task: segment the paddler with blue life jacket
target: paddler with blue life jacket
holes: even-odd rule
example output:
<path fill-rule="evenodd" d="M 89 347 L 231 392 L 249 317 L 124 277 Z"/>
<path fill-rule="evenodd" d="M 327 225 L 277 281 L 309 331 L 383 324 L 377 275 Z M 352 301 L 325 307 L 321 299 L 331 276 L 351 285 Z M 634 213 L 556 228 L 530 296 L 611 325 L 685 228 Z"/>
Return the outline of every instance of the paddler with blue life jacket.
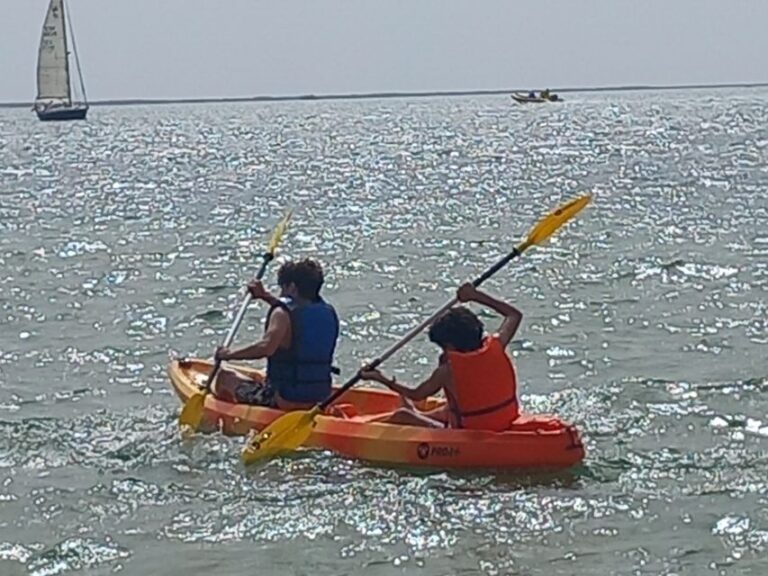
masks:
<path fill-rule="evenodd" d="M 413 389 L 385 376 L 378 370 L 362 370 L 363 379 L 380 382 L 406 399 L 414 401 L 422 400 L 442 390 L 447 398 L 446 406 L 430 412 L 420 412 L 411 404 L 377 420 L 388 423 L 432 427 L 445 427 L 497 431 L 505 431 L 519 415 L 516 371 L 505 349 L 516 333 L 523 315 L 518 309 L 479 290 L 469 282 L 458 288 L 457 297 L 460 302 L 475 302 L 488 307 L 504 317 L 498 332 L 492 335 L 486 335 L 481 321 L 472 311 L 462 306 L 454 307 L 435 320 L 429 331 L 429 339 L 442 349 L 438 366 L 426 380 Z"/>
<path fill-rule="evenodd" d="M 333 307 L 319 295 L 325 279 L 321 265 L 312 259 L 285 262 L 276 273 L 281 296 L 275 297 L 258 281 L 249 282 L 248 288 L 253 298 L 267 303 L 270 307 L 262 338 L 252 345 L 236 350 L 219 347 L 215 356 L 222 360 L 248 360 L 267 359 L 266 379 L 263 384 L 245 378 L 230 370 L 221 369 L 212 390 L 219 399 L 229 402 L 273 407 L 283 410 L 299 410 L 311 408 L 331 394 L 332 373 L 337 372 L 333 366 L 333 359 L 339 334 L 339 320 Z"/>

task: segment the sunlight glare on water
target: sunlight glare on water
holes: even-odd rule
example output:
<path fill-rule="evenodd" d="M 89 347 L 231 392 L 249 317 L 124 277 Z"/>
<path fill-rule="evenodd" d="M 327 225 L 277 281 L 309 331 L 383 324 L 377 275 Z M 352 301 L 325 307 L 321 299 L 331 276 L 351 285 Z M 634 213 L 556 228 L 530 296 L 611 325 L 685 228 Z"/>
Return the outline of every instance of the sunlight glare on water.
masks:
<path fill-rule="evenodd" d="M 220 573 L 354 574 L 543 574 L 763 574 L 768 550 L 767 357 L 768 207 L 768 112 L 764 90 L 573 95 L 557 106 L 517 107 L 504 97 L 145 107 L 94 107 L 86 123 L 40 124 L 21 111 L 0 112 L 0 574 Z M 290 206 L 296 211 L 277 259 L 317 256 L 327 268 L 326 295 L 339 311 L 343 327 L 337 362 L 346 376 L 388 347 L 450 297 L 460 282 L 475 276 L 514 246 L 541 216 L 566 198 L 593 192 L 594 201 L 575 221 L 487 282 L 487 289 L 513 301 L 525 313 L 522 330 L 510 347 L 520 372 L 522 405 L 530 412 L 555 412 L 581 429 L 588 452 L 584 466 L 560 474 L 464 473 L 379 468 L 322 452 L 305 452 L 243 470 L 238 460 L 242 440 L 215 434 L 181 438 L 176 427 L 179 408 L 164 371 L 171 356 L 209 356 L 225 336 L 273 227 Z M 387 362 L 386 371 L 411 384 L 435 366 L 436 349 L 422 336 Z M 254 304 L 236 340 L 242 344 L 260 333 L 265 311 Z M 489 330 L 496 328 L 493 314 L 480 313 Z"/>

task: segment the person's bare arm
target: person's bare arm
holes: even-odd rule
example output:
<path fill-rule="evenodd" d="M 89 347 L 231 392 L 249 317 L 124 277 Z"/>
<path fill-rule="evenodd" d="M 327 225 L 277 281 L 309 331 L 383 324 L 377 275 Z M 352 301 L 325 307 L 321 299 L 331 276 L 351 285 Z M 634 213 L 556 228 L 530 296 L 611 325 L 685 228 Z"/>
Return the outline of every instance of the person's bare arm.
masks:
<path fill-rule="evenodd" d="M 290 329 L 290 317 L 288 312 L 281 308 L 276 308 L 271 314 L 268 326 L 261 339 L 253 345 L 237 350 L 229 350 L 221 347 L 217 352 L 217 356 L 222 360 L 254 360 L 272 356 L 278 349 L 285 340 L 289 333 Z"/>
<path fill-rule="evenodd" d="M 381 383 L 402 396 L 411 400 L 417 401 L 425 399 L 435 394 L 443 388 L 449 381 L 450 373 L 447 366 L 441 365 L 424 381 L 414 388 L 409 387 L 397 382 L 393 379 L 387 377 L 377 370 L 364 371 L 360 372 L 363 379 L 376 381 Z"/>
<path fill-rule="evenodd" d="M 504 317 L 497 333 L 501 343 L 504 347 L 510 342 L 516 333 L 520 325 L 522 318 L 522 313 L 515 307 L 484 292 L 479 290 L 470 283 L 461 286 L 457 293 L 457 298 L 462 302 L 476 302 L 490 308 Z"/>

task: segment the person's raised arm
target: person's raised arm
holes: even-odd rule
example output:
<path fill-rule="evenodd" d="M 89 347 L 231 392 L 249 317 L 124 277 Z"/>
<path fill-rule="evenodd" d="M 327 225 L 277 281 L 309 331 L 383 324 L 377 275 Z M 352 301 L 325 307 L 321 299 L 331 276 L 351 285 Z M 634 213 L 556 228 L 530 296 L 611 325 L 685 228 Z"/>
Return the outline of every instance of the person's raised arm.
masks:
<path fill-rule="evenodd" d="M 514 306 L 477 289 L 472 283 L 465 283 L 457 290 L 457 297 L 460 302 L 475 302 L 490 308 L 504 317 L 497 333 L 501 343 L 504 347 L 510 342 L 516 333 L 520 325 L 522 318 L 522 313 Z"/>

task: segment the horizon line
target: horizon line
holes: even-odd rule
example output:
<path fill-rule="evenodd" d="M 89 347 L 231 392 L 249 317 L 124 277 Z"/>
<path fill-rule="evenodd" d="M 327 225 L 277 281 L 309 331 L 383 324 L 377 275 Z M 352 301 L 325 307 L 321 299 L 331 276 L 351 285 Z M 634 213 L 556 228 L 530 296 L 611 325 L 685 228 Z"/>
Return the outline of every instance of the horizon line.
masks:
<path fill-rule="evenodd" d="M 98 100 L 88 102 L 88 106 L 117 106 L 217 103 L 234 103 L 257 102 L 323 100 L 340 100 L 443 97 L 503 95 L 517 92 L 526 93 L 531 89 L 518 89 L 456 90 L 434 91 L 398 91 L 355 93 L 342 93 L 259 96 L 180 98 L 133 98 Z M 578 92 L 610 92 L 684 90 L 768 87 L 768 82 L 741 82 L 739 83 L 660 85 L 635 85 L 588 87 L 566 87 L 550 89 L 551 92 L 573 93 Z M 34 101 L 28 102 L 0 102 L 0 108 L 17 108 L 34 106 Z"/>

